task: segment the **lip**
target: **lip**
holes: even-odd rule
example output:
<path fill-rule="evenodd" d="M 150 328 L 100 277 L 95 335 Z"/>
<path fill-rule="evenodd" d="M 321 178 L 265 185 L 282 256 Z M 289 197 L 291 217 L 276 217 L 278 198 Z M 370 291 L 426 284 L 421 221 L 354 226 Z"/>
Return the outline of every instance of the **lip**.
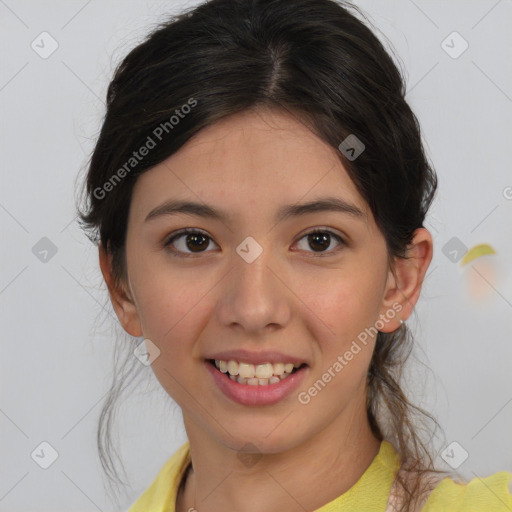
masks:
<path fill-rule="evenodd" d="M 216 385 L 225 396 L 239 404 L 256 406 L 269 405 L 275 404 L 288 397 L 298 388 L 305 377 L 309 367 L 307 366 L 302 367 L 286 378 L 277 383 L 264 386 L 256 385 L 241 384 L 230 379 L 227 374 L 220 372 L 209 360 L 205 360 L 204 364 L 212 376 Z M 236 359 L 234 356 L 230 359 Z M 267 360 L 264 362 L 272 362 Z"/>
<path fill-rule="evenodd" d="M 242 349 L 226 351 L 208 355 L 205 357 L 206 359 L 223 360 L 227 361 L 232 360 L 239 362 L 243 362 L 252 364 L 279 363 L 307 364 L 306 361 L 298 359 L 294 356 L 288 355 L 274 351 L 265 351 L 253 352 Z"/>

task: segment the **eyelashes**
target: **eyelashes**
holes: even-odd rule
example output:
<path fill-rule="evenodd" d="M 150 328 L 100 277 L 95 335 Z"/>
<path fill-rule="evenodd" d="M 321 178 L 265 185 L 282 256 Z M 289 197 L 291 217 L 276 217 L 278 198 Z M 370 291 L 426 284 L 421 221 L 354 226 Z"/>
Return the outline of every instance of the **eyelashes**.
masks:
<path fill-rule="evenodd" d="M 185 228 L 172 235 L 167 240 L 164 244 L 164 247 L 170 250 L 171 253 L 176 256 L 183 256 L 179 253 L 184 253 L 185 256 L 188 255 L 200 254 L 206 251 L 191 252 L 187 253 L 181 249 L 177 250 L 174 246 L 176 240 L 184 239 L 184 238 L 189 236 L 193 239 L 198 240 L 202 240 L 204 246 L 204 240 L 208 240 L 213 241 L 206 233 L 200 230 L 196 229 L 189 228 Z M 208 246 L 210 245 L 208 242 Z M 186 243 L 185 246 L 186 249 Z"/>
<path fill-rule="evenodd" d="M 342 237 L 330 230 L 326 229 L 316 228 L 316 229 L 309 231 L 301 236 L 297 242 L 301 242 L 302 240 L 307 239 L 306 246 L 310 245 L 312 239 L 315 243 L 319 241 L 323 244 L 328 243 L 327 248 L 330 247 L 333 240 L 337 242 L 338 244 L 334 250 L 307 251 L 306 249 L 302 249 L 307 252 L 311 252 L 321 256 L 325 254 L 329 255 L 337 252 L 342 245 L 346 245 Z M 326 249 L 323 246 L 322 249 Z"/>
<path fill-rule="evenodd" d="M 212 244 L 218 248 L 218 246 L 210 236 L 205 232 L 196 228 L 184 228 L 172 234 L 165 240 L 163 245 L 173 256 L 180 257 L 196 257 L 207 252 Z M 347 245 L 344 239 L 338 234 L 326 228 L 316 228 L 303 234 L 294 244 L 295 245 L 306 239 L 305 243 L 300 250 L 308 253 L 312 253 L 314 257 L 322 257 L 337 254 L 342 247 Z M 306 248 L 319 242 L 321 247 L 319 251 L 310 251 Z M 330 248 L 334 242 L 338 242 L 333 251 Z M 189 244 L 194 249 L 199 250 L 190 250 Z"/>

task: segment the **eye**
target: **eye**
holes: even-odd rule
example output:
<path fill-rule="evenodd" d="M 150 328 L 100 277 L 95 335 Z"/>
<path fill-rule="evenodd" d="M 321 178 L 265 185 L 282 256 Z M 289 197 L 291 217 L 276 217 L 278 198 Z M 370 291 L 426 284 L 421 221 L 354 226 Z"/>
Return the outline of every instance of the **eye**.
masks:
<path fill-rule="evenodd" d="M 216 246 L 212 239 L 205 233 L 196 229 L 187 228 L 175 233 L 164 242 L 164 247 L 168 248 L 171 253 L 175 256 L 185 256 L 196 253 L 201 253 L 206 252 L 206 250 L 210 245 L 211 242 Z"/>
<path fill-rule="evenodd" d="M 168 249 L 174 256 L 181 257 L 186 257 L 190 255 L 205 253 L 212 243 L 218 248 L 217 244 L 205 233 L 199 230 L 190 228 L 186 228 L 181 230 L 174 234 L 164 242 L 164 247 Z M 307 252 L 320 253 L 329 253 L 337 252 L 336 247 L 346 244 L 342 237 L 332 231 L 324 229 L 316 229 L 304 235 L 298 241 L 299 249 Z M 333 251 L 327 249 L 332 248 L 333 241 L 338 244 Z M 309 252 L 308 247 L 314 250 Z"/>
<path fill-rule="evenodd" d="M 329 253 L 337 252 L 337 249 L 327 251 L 331 246 L 332 242 L 335 241 L 338 243 L 338 247 L 342 245 L 346 245 L 342 237 L 332 231 L 321 229 L 316 229 L 308 233 L 307 233 L 299 240 L 298 244 L 300 244 L 302 240 L 306 240 L 302 247 L 298 247 L 302 250 L 306 250 L 307 252 L 311 252 L 307 250 L 307 246 L 311 247 L 314 250 L 312 252 Z"/>

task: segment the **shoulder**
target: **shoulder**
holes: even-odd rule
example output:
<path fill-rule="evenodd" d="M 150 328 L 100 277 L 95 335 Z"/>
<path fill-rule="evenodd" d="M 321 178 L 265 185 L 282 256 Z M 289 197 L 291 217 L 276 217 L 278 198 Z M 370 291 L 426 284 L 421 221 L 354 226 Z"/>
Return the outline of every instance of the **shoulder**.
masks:
<path fill-rule="evenodd" d="M 174 511 L 178 489 L 184 474 L 190 462 L 190 454 L 189 443 L 187 440 L 174 454 L 165 464 L 149 487 L 130 508 L 127 512 L 167 512 Z"/>
<path fill-rule="evenodd" d="M 512 472 L 503 471 L 484 478 L 477 477 L 465 483 L 460 483 L 448 477 L 444 479 L 434 488 L 421 512 L 508 512 L 512 510 Z"/>

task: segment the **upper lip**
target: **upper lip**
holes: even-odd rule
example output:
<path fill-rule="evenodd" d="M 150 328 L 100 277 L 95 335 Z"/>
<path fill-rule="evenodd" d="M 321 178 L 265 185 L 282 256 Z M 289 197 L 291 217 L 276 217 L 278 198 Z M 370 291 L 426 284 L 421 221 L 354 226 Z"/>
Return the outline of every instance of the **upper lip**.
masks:
<path fill-rule="evenodd" d="M 242 362 L 254 364 L 277 363 L 284 363 L 303 364 L 305 361 L 294 356 L 288 355 L 274 351 L 260 351 L 256 352 L 240 349 L 236 350 L 232 350 L 214 353 L 206 357 L 206 359 L 223 360 L 225 361 L 234 360 L 238 362 Z"/>

